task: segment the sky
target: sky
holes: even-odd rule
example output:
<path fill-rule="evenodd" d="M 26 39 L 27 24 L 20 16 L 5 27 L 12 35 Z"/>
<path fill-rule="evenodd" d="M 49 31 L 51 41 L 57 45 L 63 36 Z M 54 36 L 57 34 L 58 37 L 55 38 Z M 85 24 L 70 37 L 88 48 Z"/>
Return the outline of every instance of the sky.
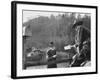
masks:
<path fill-rule="evenodd" d="M 51 15 L 58 16 L 60 14 L 64 14 L 64 12 L 58 12 L 60 13 L 56 12 L 48 12 L 44 11 L 46 12 L 42 11 L 44 12 L 38 11 L 23 11 L 23 23 L 26 22 L 31 19 L 41 16 L 45 16 L 50 17 Z M 81 16 L 84 16 L 84 14 L 81 14 Z M 76 18 L 78 14 L 77 12 L 76 16 Z"/>
<path fill-rule="evenodd" d="M 34 11 L 23 11 L 23 22 L 26 22 L 31 19 L 41 16 L 45 16 L 50 17 L 52 15 L 56 16 L 60 14 L 64 14 L 65 13 L 52 12 L 46 12 Z"/>

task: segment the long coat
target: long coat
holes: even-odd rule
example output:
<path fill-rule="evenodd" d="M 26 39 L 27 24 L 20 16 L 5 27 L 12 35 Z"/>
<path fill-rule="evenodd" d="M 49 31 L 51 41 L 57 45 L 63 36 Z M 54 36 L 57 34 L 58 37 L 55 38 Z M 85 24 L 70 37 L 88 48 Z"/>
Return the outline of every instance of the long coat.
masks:
<path fill-rule="evenodd" d="M 56 61 L 56 57 L 52 57 L 55 55 L 56 55 L 56 50 L 55 49 L 53 50 L 50 49 L 47 53 L 48 55 L 48 68 L 56 68 L 57 66 Z"/>

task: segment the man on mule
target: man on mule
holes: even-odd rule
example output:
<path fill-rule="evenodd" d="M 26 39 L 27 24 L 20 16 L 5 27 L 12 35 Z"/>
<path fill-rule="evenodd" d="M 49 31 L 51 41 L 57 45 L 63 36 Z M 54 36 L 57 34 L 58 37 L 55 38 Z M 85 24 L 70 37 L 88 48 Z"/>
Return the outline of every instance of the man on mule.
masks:
<path fill-rule="evenodd" d="M 90 50 L 91 52 L 90 47 L 91 46 L 90 42 L 91 44 L 90 39 L 90 30 L 86 27 L 83 25 L 83 21 L 80 21 L 76 22 L 73 26 L 73 30 L 74 28 L 76 32 L 75 39 L 75 43 L 76 53 L 74 57 L 73 55 L 73 60 L 70 66 L 72 67 L 76 67 L 81 66 L 81 64 L 85 61 L 90 60 L 91 55 L 90 52 L 91 54 Z"/>

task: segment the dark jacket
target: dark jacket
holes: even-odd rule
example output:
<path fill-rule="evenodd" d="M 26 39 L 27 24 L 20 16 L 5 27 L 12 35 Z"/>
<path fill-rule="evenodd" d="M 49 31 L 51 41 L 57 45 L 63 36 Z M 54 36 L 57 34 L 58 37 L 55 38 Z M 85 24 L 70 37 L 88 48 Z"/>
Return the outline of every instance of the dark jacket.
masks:
<path fill-rule="evenodd" d="M 56 68 L 57 67 L 56 62 L 56 57 L 52 57 L 55 55 L 56 55 L 56 50 L 55 49 L 53 50 L 49 50 L 47 54 L 48 54 L 48 68 Z"/>

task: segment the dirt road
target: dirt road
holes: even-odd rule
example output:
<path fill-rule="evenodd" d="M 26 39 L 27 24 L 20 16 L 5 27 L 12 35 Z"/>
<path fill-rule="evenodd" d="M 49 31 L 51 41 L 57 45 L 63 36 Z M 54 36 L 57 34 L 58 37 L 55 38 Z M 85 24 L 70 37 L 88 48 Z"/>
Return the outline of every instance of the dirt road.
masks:
<path fill-rule="evenodd" d="M 46 69 L 47 67 L 47 65 L 42 65 L 38 66 L 35 66 L 27 67 L 28 70 L 33 69 Z M 57 64 L 57 68 L 64 68 L 68 67 L 68 63 L 64 62 L 63 63 L 59 63 Z"/>

